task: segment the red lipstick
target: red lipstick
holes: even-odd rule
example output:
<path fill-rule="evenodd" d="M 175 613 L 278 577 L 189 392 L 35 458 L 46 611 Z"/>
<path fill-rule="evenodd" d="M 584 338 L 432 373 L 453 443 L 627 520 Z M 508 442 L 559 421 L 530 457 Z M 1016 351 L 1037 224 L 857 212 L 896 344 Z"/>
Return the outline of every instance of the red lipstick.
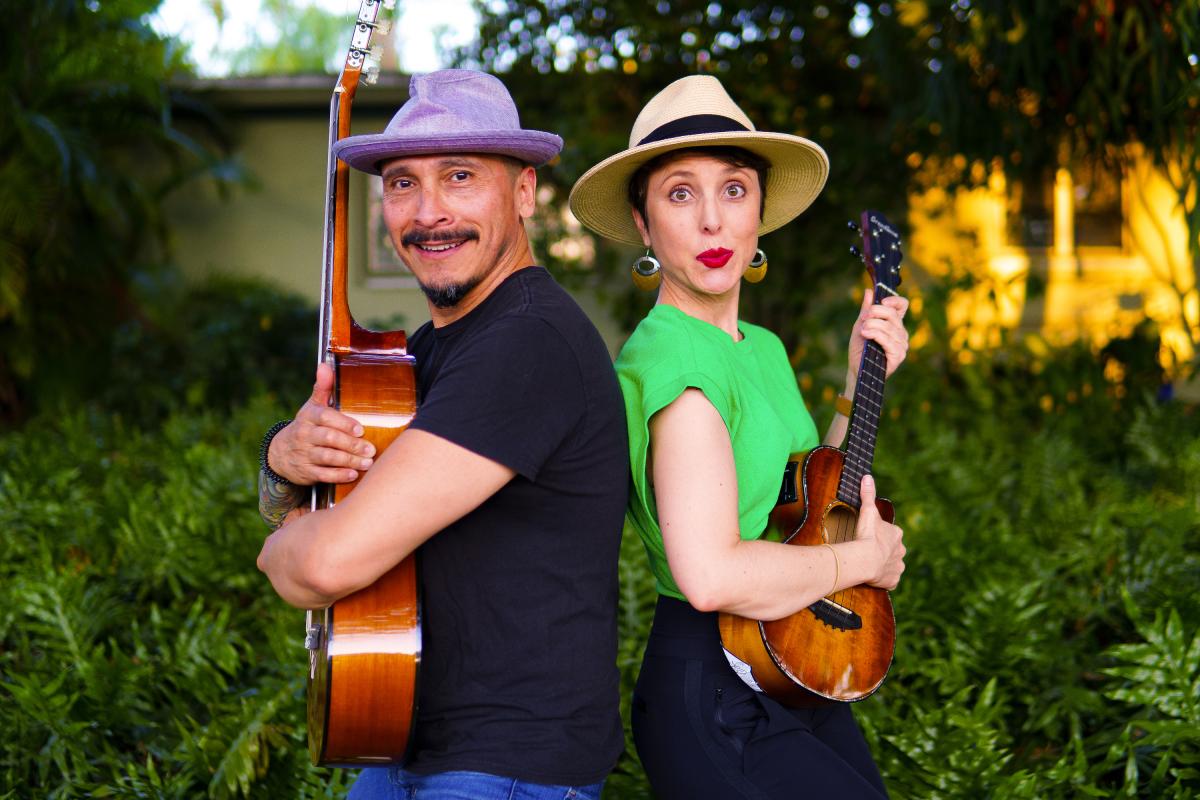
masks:
<path fill-rule="evenodd" d="M 723 248 L 715 248 L 703 252 L 697 255 L 696 259 L 708 267 L 712 269 L 723 267 L 733 255 L 733 251 Z"/>

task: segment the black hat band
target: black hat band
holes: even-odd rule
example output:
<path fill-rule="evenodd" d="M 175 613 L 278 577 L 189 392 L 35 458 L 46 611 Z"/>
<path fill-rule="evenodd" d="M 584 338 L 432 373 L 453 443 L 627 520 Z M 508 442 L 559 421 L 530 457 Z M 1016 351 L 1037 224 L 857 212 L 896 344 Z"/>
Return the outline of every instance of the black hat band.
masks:
<path fill-rule="evenodd" d="M 657 128 L 638 142 L 638 146 L 684 136 L 712 133 L 740 131 L 749 133 L 750 129 L 733 119 L 721 115 L 709 114 L 699 114 L 682 117 L 667 123 Z"/>

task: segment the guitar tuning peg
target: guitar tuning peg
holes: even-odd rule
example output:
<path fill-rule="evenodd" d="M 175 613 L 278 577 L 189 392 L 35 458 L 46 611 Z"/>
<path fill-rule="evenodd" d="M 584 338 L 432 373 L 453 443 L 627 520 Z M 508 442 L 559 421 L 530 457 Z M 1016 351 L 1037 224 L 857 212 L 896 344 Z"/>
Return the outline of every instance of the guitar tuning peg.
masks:
<path fill-rule="evenodd" d="M 862 253 L 857 246 L 851 245 L 849 251 L 852 256 L 861 260 L 863 257 Z"/>
<path fill-rule="evenodd" d="M 847 223 L 847 228 L 852 231 L 856 233 L 861 233 L 859 226 L 855 221 L 849 220 Z"/>
<path fill-rule="evenodd" d="M 382 48 L 375 46 L 370 51 L 366 57 L 364 66 L 362 71 L 363 79 L 368 85 L 372 85 L 376 83 L 380 75 L 381 69 Z"/>

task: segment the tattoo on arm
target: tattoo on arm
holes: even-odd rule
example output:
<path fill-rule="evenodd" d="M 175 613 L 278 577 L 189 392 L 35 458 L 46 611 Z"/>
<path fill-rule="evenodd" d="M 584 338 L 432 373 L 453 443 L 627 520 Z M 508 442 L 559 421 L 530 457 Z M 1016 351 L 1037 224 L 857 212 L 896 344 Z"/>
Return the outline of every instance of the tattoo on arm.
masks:
<path fill-rule="evenodd" d="M 259 505 L 260 516 L 272 530 L 279 528 L 287 514 L 304 503 L 309 491 L 309 487 L 275 483 L 261 469 L 258 475 Z"/>

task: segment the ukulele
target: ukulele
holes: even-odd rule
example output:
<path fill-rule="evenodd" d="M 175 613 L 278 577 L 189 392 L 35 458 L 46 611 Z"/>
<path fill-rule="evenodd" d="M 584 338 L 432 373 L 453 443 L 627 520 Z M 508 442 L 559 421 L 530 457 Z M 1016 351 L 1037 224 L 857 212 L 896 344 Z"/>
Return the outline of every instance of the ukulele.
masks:
<path fill-rule="evenodd" d="M 421 644 L 420 615 L 415 557 L 410 555 L 371 585 L 341 599 L 322 611 L 308 612 L 305 642 L 310 661 L 307 685 L 307 723 L 310 756 L 314 764 L 325 766 L 379 765 L 403 761 L 409 746 L 416 707 L 416 683 Z M 350 110 L 360 78 L 372 84 L 378 73 L 378 54 L 370 51 L 373 36 L 386 34 L 388 23 L 379 19 L 381 8 L 394 8 L 394 0 L 362 0 L 348 52 L 331 99 L 326 191 L 322 300 L 318 360 L 331 365 L 336 374 L 332 405 L 362 424 L 365 438 L 381 453 L 408 425 L 416 413 L 415 361 L 407 352 L 404 331 L 372 331 L 358 326 L 350 313 L 347 296 L 349 166 L 332 156 L 333 143 L 350 134 Z M 330 508 L 354 490 L 355 483 L 316 486 L 312 497 L 312 509 Z"/>
<path fill-rule="evenodd" d="M 744 681 L 783 704 L 798 707 L 862 700 L 884 683 L 895 649 L 895 619 L 888 591 L 861 584 L 825 596 L 807 608 L 775 621 L 758 621 L 723 612 L 719 616 L 720 635 L 730 664 Z M 785 544 L 812 547 L 855 539 L 862 477 L 870 472 L 882 406 L 887 359 L 880 345 L 867 339 L 864 344 L 845 450 L 823 445 L 791 459 L 786 465 L 779 501 L 771 516 L 772 523 L 787 533 Z M 867 210 L 851 228 L 861 233 L 862 247 L 850 249 L 863 260 L 874 284 L 874 303 L 895 294 L 900 281 L 900 237 L 882 214 Z M 892 503 L 880 497 L 875 502 L 881 517 L 889 523 L 895 519 Z"/>

